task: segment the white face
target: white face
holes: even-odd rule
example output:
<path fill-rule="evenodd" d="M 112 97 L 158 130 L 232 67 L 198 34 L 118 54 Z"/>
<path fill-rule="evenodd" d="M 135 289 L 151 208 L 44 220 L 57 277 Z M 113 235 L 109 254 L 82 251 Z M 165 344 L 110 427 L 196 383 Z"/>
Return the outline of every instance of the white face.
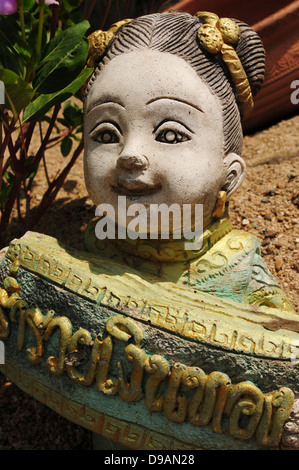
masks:
<path fill-rule="evenodd" d="M 170 54 L 147 50 L 142 50 L 118 56 L 107 63 L 92 86 L 88 96 L 85 108 L 85 128 L 84 139 L 85 145 L 84 166 L 86 185 L 89 194 L 95 205 L 106 203 L 113 205 L 117 215 L 118 195 L 125 195 L 128 204 L 140 203 L 148 208 L 150 204 L 203 204 L 204 227 L 209 223 L 218 195 L 226 180 L 227 172 L 224 167 L 222 113 L 218 98 L 214 96 L 192 68 L 182 59 Z"/>

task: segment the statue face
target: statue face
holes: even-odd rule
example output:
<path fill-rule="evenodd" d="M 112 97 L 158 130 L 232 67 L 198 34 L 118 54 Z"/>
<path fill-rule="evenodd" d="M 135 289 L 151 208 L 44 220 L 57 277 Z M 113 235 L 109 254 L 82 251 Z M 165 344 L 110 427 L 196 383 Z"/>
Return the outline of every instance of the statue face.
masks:
<path fill-rule="evenodd" d="M 107 203 L 114 207 L 117 215 L 118 195 L 126 196 L 127 204 L 142 203 L 147 209 L 150 204 L 203 204 L 204 227 L 209 223 L 219 192 L 226 180 L 227 172 L 224 167 L 222 113 L 219 101 L 186 62 L 174 55 L 148 50 L 142 50 L 118 56 L 107 63 L 92 86 L 86 101 L 85 112 L 85 145 L 84 166 L 86 185 L 89 194 L 95 205 Z"/>

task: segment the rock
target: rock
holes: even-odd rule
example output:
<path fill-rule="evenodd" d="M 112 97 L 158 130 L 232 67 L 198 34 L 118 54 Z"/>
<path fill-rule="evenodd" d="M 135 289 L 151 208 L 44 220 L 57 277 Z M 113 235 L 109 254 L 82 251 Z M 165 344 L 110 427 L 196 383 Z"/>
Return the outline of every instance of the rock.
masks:
<path fill-rule="evenodd" d="M 265 237 L 273 238 L 274 237 L 278 234 L 278 231 L 277 230 L 269 229 L 268 231 L 268 229 L 264 231 Z"/>
<path fill-rule="evenodd" d="M 275 195 L 276 195 L 276 191 L 275 189 L 271 189 L 270 191 L 264 193 L 264 196 L 267 196 L 271 197 Z"/>
<path fill-rule="evenodd" d="M 295 195 L 292 199 L 292 203 L 298 207 L 299 207 L 299 194 Z"/>
<path fill-rule="evenodd" d="M 295 261 L 296 262 L 293 262 L 291 267 L 293 268 L 291 269 L 297 270 L 295 271 L 299 272 L 299 262 Z"/>
<path fill-rule="evenodd" d="M 250 221 L 247 219 L 243 219 L 242 221 L 242 225 L 245 225 L 243 226 L 250 224 Z"/>
<path fill-rule="evenodd" d="M 275 260 L 275 266 L 276 272 L 280 271 L 283 265 L 283 258 L 279 256 L 279 258 L 278 256 Z"/>

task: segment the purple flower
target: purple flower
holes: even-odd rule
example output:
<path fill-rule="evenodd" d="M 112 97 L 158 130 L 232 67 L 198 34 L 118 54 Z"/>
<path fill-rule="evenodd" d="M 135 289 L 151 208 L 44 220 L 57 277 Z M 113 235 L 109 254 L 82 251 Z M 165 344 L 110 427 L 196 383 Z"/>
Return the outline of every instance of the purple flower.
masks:
<path fill-rule="evenodd" d="M 17 10 L 17 0 L 0 0 L 0 14 L 9 15 L 15 13 Z"/>
<path fill-rule="evenodd" d="M 55 0 L 45 0 L 45 4 L 48 5 L 59 5 L 59 1 Z M 39 0 L 36 0 L 37 5 L 39 2 Z"/>

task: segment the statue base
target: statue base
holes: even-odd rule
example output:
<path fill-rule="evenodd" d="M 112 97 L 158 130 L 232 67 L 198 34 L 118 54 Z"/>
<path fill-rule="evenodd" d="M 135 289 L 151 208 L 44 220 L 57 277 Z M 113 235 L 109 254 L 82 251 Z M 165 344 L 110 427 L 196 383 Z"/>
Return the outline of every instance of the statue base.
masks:
<path fill-rule="evenodd" d="M 16 385 L 69 420 L 90 430 L 94 435 L 95 448 L 103 448 L 120 449 L 152 450 L 251 449 L 278 448 L 284 422 L 289 417 L 294 399 L 294 393 L 298 393 L 298 365 L 291 362 L 294 352 L 293 345 L 299 343 L 299 324 L 293 315 L 272 308 L 243 305 L 199 293 L 193 294 L 170 283 L 153 284 L 130 268 L 98 258 L 91 254 L 67 249 L 52 237 L 29 232 L 23 239 L 13 241 L 0 264 L 0 335 L 5 347 L 5 363 L 0 369 Z"/>

